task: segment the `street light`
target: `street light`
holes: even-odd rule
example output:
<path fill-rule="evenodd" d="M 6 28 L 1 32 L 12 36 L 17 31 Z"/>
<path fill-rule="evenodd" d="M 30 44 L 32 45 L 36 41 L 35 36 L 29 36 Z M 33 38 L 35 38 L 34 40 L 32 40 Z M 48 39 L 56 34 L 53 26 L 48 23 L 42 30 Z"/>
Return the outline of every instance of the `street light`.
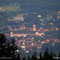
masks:
<path fill-rule="evenodd" d="M 19 51 L 20 50 L 16 50 L 17 54 Z"/>

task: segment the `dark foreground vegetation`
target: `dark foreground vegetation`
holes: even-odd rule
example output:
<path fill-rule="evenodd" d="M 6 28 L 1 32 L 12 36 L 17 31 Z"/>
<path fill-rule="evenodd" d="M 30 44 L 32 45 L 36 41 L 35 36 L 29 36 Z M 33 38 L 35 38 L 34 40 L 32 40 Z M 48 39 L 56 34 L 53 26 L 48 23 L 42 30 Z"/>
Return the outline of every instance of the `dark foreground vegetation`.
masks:
<path fill-rule="evenodd" d="M 48 52 L 48 48 L 47 47 L 45 51 L 43 55 L 40 51 L 40 54 L 38 58 L 36 52 L 34 52 L 34 55 L 30 56 L 28 55 L 27 59 L 25 58 L 27 57 L 24 57 L 21 59 L 21 57 L 19 53 L 19 49 L 16 44 L 14 39 L 13 39 L 10 41 L 7 40 L 4 34 L 0 33 L 0 60 L 55 60 L 60 60 L 60 53 L 59 53 L 57 58 L 56 55 L 56 54 L 51 51 L 52 52 Z"/>

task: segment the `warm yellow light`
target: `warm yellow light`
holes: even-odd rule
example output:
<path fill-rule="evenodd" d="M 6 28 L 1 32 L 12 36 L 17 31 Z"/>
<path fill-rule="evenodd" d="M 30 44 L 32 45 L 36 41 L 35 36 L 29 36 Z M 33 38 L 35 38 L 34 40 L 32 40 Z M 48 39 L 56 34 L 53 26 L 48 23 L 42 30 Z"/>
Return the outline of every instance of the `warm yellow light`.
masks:
<path fill-rule="evenodd" d="M 22 46 L 20 47 L 24 49 L 25 47 L 26 46 Z"/>
<path fill-rule="evenodd" d="M 39 33 L 37 32 L 34 34 L 39 35 Z"/>

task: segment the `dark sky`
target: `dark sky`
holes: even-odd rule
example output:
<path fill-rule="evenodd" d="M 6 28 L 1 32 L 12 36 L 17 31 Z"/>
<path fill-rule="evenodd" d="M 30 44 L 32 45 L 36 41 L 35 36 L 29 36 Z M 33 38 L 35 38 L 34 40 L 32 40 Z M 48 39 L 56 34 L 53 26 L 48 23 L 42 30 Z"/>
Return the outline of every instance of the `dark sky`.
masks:
<path fill-rule="evenodd" d="M 23 4 L 21 3 L 26 4 L 31 5 L 29 4 L 38 5 L 36 4 L 42 5 L 40 4 L 45 5 L 56 5 L 56 6 L 60 5 L 60 0 L 0 0 L 1 5 L 2 4 L 11 2 L 9 3 L 18 3 Z"/>
<path fill-rule="evenodd" d="M 34 9 L 40 10 L 41 9 L 54 10 L 60 10 L 60 0 L 0 0 L 0 7 L 2 5 L 6 6 L 5 5 L 17 4 L 20 5 L 21 9 L 26 9 L 26 11 L 29 9 L 34 10 L 32 9 L 36 10 Z"/>

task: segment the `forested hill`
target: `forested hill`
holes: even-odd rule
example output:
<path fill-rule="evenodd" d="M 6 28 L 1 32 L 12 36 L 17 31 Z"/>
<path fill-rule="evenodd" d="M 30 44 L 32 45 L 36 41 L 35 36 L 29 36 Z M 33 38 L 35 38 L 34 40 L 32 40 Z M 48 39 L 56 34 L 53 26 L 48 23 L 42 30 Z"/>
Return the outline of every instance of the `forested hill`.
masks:
<path fill-rule="evenodd" d="M 60 8 L 60 0 L 0 0 L 0 6 L 4 5 L 2 6 L 6 5 L 17 4 L 21 6 L 23 8 L 28 8 L 26 9 L 31 8 L 38 8 L 47 9 L 56 10 L 54 9 L 60 10 L 59 6 Z"/>

